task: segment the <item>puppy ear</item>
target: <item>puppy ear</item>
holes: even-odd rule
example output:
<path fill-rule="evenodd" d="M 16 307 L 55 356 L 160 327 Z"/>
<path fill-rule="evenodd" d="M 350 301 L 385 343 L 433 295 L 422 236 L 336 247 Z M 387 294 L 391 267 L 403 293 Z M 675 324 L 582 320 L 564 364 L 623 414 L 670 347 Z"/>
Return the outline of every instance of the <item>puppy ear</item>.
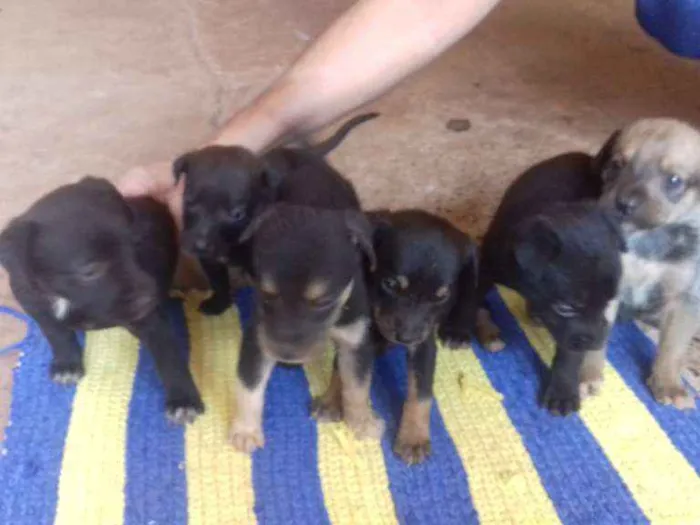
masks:
<path fill-rule="evenodd" d="M 26 269 L 30 268 L 31 250 L 38 226 L 32 221 L 15 219 L 9 223 L 7 227 L 0 234 L 0 264 L 6 267 L 14 263 Z"/>
<path fill-rule="evenodd" d="M 596 175 L 600 175 L 611 158 L 621 134 L 621 130 L 619 128 L 609 137 L 592 161 L 592 170 Z"/>
<path fill-rule="evenodd" d="M 522 225 L 517 236 L 518 240 L 515 247 L 515 258 L 517 263 L 520 268 L 530 271 L 540 270 L 555 258 L 561 252 L 562 242 L 553 225 L 548 218 L 538 216 Z"/>
<path fill-rule="evenodd" d="M 189 168 L 189 162 L 191 158 L 191 151 L 182 155 L 175 160 L 172 165 L 172 171 L 176 184 L 180 179 L 183 174 L 188 176 Z"/>
<path fill-rule="evenodd" d="M 373 244 L 376 246 L 383 241 L 392 230 L 392 226 L 390 217 L 391 215 L 389 211 L 385 210 L 376 210 L 371 212 L 367 212 L 365 215 L 371 226 L 373 234 Z"/>
<path fill-rule="evenodd" d="M 373 228 L 370 222 L 367 218 L 364 213 L 359 210 L 345 210 L 344 214 L 345 218 L 345 223 L 351 235 L 352 240 L 363 251 L 369 262 L 370 271 L 374 272 L 376 268 L 377 262 L 373 244 Z"/>

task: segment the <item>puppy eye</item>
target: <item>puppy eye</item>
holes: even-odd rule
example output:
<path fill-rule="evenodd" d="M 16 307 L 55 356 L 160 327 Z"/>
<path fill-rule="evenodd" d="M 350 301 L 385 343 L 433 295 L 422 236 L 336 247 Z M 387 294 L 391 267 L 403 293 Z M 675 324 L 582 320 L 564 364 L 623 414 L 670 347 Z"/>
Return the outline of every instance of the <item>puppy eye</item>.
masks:
<path fill-rule="evenodd" d="M 552 307 L 553 311 L 558 315 L 565 318 L 569 318 L 576 317 L 578 313 L 575 307 L 567 303 L 555 303 Z"/>
<path fill-rule="evenodd" d="M 386 291 L 390 293 L 395 293 L 400 289 L 400 284 L 398 279 L 394 277 L 387 277 L 382 280 L 382 288 Z"/>
<path fill-rule="evenodd" d="M 107 265 L 103 263 L 94 263 L 92 264 L 88 264 L 80 268 L 78 273 L 78 277 L 81 282 L 90 283 L 95 281 L 99 279 L 106 273 L 107 269 Z"/>
<path fill-rule="evenodd" d="M 315 310 L 323 311 L 329 309 L 335 305 L 336 301 L 335 297 L 329 297 L 325 298 L 321 298 L 309 301 L 309 305 Z"/>
<path fill-rule="evenodd" d="M 675 174 L 671 174 L 666 177 L 664 184 L 664 190 L 669 197 L 675 198 L 680 197 L 684 193 L 685 189 L 685 180 L 681 177 Z"/>
<path fill-rule="evenodd" d="M 246 216 L 247 214 L 245 208 L 241 206 L 241 207 L 234 208 L 234 209 L 230 211 L 229 216 L 230 220 L 234 222 L 239 222 L 243 220 Z"/>

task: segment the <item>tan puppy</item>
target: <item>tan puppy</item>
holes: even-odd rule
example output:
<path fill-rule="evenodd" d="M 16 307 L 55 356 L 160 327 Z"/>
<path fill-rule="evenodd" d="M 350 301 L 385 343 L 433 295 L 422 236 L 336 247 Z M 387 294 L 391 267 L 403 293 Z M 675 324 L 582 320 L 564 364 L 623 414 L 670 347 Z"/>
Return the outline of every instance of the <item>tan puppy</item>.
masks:
<path fill-rule="evenodd" d="M 620 317 L 642 321 L 660 329 L 659 350 L 648 383 L 658 402 L 686 409 L 695 407 L 694 398 L 683 385 L 681 374 L 688 359 L 690 344 L 700 325 L 700 132 L 688 124 L 673 119 L 646 119 L 637 121 L 612 135 L 597 158 L 597 166 L 604 184 L 602 202 L 618 211 L 629 250 L 623 257 L 623 279 L 620 291 Z M 602 375 L 603 356 L 598 356 L 587 367 Z"/>

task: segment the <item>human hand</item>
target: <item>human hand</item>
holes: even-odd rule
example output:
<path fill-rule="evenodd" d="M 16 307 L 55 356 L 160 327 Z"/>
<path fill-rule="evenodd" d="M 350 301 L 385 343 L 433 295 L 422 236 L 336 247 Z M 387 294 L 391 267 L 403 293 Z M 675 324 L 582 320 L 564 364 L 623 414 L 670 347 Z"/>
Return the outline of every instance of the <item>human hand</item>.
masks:
<path fill-rule="evenodd" d="M 119 192 L 126 197 L 132 197 L 149 196 L 167 205 L 180 231 L 182 224 L 182 209 L 184 189 L 184 177 L 176 184 L 172 172 L 171 162 L 160 162 L 155 164 L 134 167 L 117 180 L 116 185 Z"/>

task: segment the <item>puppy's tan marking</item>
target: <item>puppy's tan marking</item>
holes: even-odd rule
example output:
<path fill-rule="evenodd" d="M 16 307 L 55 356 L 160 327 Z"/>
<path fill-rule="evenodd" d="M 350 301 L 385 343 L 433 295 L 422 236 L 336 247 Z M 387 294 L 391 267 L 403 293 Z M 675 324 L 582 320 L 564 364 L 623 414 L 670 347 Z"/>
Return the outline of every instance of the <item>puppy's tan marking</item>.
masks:
<path fill-rule="evenodd" d="M 369 394 L 371 381 L 371 371 L 362 378 L 358 377 L 357 368 L 357 357 L 354 353 L 365 340 L 366 332 L 369 323 L 367 318 L 361 318 L 348 325 L 340 327 L 334 327 L 331 331 L 331 337 L 337 347 L 338 369 L 342 387 L 342 406 L 344 419 L 358 439 L 372 438 L 376 439 L 380 438 L 384 430 L 384 422 L 377 417 L 371 407 Z"/>
<path fill-rule="evenodd" d="M 314 280 L 309 283 L 306 288 L 304 292 L 304 297 L 309 301 L 315 301 L 321 298 L 327 294 L 329 286 L 328 282 L 324 280 Z"/>
<path fill-rule="evenodd" d="M 278 295 L 278 289 L 276 284 L 274 280 L 271 276 L 267 275 L 263 275 L 260 281 L 260 287 L 263 293 L 271 295 Z"/>
<path fill-rule="evenodd" d="M 403 408 L 402 418 L 393 451 L 409 465 L 420 463 L 428 457 L 431 451 L 430 434 L 430 414 L 432 403 L 430 398 L 422 400 L 418 398 L 415 373 L 410 371 L 408 379 L 408 396 Z"/>
<path fill-rule="evenodd" d="M 579 390 L 582 401 L 588 397 L 598 395 L 602 387 L 604 378 L 603 373 L 606 361 L 607 339 L 607 335 L 600 349 L 585 352 L 580 375 L 580 383 Z M 619 308 L 619 299 L 613 299 L 608 304 L 605 311 L 605 318 L 608 324 L 608 336 L 616 318 Z"/>
<path fill-rule="evenodd" d="M 477 325 L 476 329 L 477 333 L 477 338 L 482 347 L 492 352 L 497 352 L 502 350 L 505 348 L 505 344 L 500 337 L 500 332 L 498 328 L 493 322 L 489 311 L 483 308 L 478 310 L 477 317 Z"/>
<path fill-rule="evenodd" d="M 238 451 L 249 454 L 264 446 L 264 436 L 262 424 L 265 392 L 268 381 L 274 365 L 274 361 L 263 357 L 262 376 L 255 388 L 251 390 L 237 378 L 235 387 L 236 399 L 236 413 L 230 429 L 229 440 Z"/>

